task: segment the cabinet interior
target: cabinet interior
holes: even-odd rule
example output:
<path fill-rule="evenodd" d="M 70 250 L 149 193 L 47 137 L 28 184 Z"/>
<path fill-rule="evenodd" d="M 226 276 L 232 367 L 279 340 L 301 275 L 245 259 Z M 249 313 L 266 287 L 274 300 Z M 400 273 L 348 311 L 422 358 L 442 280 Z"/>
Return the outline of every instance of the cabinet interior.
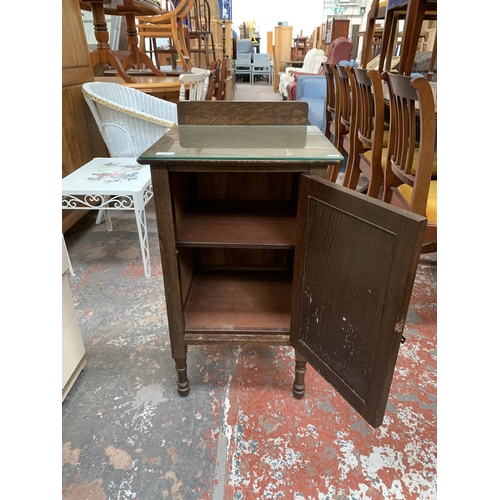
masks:
<path fill-rule="evenodd" d="M 219 342 L 237 337 L 243 342 L 268 341 L 274 344 L 289 344 L 292 277 L 296 230 L 297 199 L 299 172 L 170 172 L 170 180 L 185 329 L 185 339 L 187 343 Z"/>

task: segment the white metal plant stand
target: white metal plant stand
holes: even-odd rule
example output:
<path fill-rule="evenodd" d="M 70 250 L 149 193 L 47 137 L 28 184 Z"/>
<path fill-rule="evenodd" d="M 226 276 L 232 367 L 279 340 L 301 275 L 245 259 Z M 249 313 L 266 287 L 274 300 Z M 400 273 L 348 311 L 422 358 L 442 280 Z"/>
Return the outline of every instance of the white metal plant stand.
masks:
<path fill-rule="evenodd" d="M 134 210 L 138 230 L 140 245 L 144 266 L 145 276 L 151 277 L 150 257 L 145 208 L 153 195 L 150 170 L 149 166 L 139 165 L 134 158 L 95 158 L 62 180 L 62 209 L 90 209 L 99 210 L 103 209 L 108 231 L 113 231 L 110 215 L 110 210 Z"/>

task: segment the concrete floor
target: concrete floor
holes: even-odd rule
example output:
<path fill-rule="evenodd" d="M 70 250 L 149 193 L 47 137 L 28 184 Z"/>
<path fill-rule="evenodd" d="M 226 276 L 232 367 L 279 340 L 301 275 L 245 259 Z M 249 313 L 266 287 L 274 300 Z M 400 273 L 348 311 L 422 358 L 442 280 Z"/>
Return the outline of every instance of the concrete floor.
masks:
<path fill-rule="evenodd" d="M 62 497 L 69 500 L 244 499 L 342 500 L 389 499 L 437 499 L 436 370 L 436 295 L 437 253 L 421 256 L 405 329 L 407 341 L 401 346 L 384 421 L 375 431 L 308 365 L 305 397 L 299 401 L 292 397 L 294 358 L 293 348 L 199 346 L 188 349 L 188 368 L 192 391 L 187 398 L 179 398 L 175 387 L 176 375 L 169 347 L 168 330 L 153 199 L 147 210 L 153 277 L 145 279 L 134 218 L 131 213 L 117 212 L 113 217 L 114 232 L 107 232 L 105 225 L 95 226 L 95 214 L 88 214 L 64 235 L 76 275 L 69 278 L 89 363 L 62 405 Z M 279 98 L 266 83 L 237 84 L 237 100 Z"/>

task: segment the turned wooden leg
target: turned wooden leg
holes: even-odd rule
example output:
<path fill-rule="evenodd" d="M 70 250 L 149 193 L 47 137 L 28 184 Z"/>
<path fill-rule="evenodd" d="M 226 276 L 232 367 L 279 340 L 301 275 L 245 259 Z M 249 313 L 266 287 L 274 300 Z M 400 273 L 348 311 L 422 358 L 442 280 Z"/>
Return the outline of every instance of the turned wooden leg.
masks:
<path fill-rule="evenodd" d="M 180 396 L 184 397 L 188 395 L 190 390 L 189 381 L 187 377 L 187 366 L 186 359 L 184 358 L 182 359 L 174 359 L 178 378 L 177 385 L 177 389 Z"/>
<path fill-rule="evenodd" d="M 296 359 L 295 374 L 295 378 L 293 386 L 293 396 L 297 399 L 302 399 L 305 393 L 305 381 L 306 365 L 306 361 L 301 355 L 296 352 L 295 359 Z"/>

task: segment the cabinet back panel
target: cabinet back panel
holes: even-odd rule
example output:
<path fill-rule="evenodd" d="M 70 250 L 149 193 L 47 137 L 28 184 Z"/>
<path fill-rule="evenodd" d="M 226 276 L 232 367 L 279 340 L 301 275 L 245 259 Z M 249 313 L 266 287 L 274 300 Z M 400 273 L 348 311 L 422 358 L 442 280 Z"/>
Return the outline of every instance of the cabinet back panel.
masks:
<path fill-rule="evenodd" d="M 293 252 L 289 250 L 259 249 L 222 248 L 200 248 L 200 266 L 205 269 L 211 268 L 232 269 L 260 269 L 291 270 L 293 267 Z"/>
<path fill-rule="evenodd" d="M 296 179 L 299 174 L 286 172 L 272 173 L 249 173 L 227 172 L 206 172 L 196 174 L 197 184 L 197 195 L 198 199 L 236 199 L 259 200 L 289 200 L 297 198 L 294 194 L 297 183 Z"/>

